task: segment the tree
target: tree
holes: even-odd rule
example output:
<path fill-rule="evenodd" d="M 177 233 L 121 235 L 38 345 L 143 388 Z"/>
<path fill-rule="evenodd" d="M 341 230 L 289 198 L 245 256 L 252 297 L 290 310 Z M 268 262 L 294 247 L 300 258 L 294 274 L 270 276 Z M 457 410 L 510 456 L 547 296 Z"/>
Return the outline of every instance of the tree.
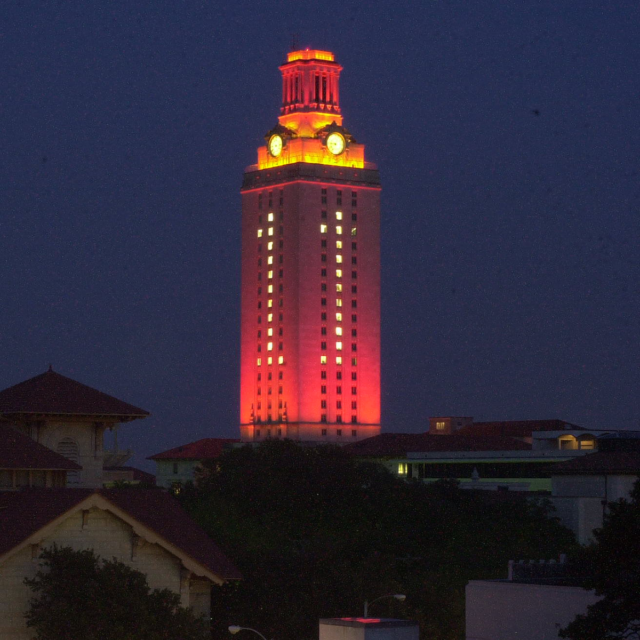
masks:
<path fill-rule="evenodd" d="M 292 640 L 317 637 L 318 618 L 362 615 L 364 602 L 389 593 L 407 594 L 404 604 L 389 598 L 376 604 L 371 612 L 375 616 L 408 617 L 420 621 L 424 639 L 457 640 L 464 636 L 464 588 L 469 579 L 505 577 L 508 560 L 523 556 L 542 558 L 573 551 L 573 535 L 547 516 L 544 507 L 532 504 L 521 496 L 460 490 L 455 482 L 447 481 L 426 485 L 418 481 L 406 482 L 387 471 L 382 465 L 359 462 L 339 447 L 301 447 L 290 441 L 273 440 L 258 446 L 229 450 L 205 469 L 198 486 L 182 492 L 180 497 L 186 509 L 225 550 L 245 577 L 240 583 L 213 589 L 213 637 L 226 640 L 228 624 L 240 624 L 256 628 L 269 637 Z"/>
<path fill-rule="evenodd" d="M 62 548 L 55 546 L 43 551 L 40 557 L 40 566 L 35 578 L 24 580 L 34 593 L 26 616 L 27 625 L 36 631 L 38 640 L 176 640 L 203 640 L 209 636 L 207 625 L 189 610 L 181 607 L 179 596 L 168 589 L 151 590 L 144 574 L 116 560 L 102 560 L 91 550 L 75 551 L 67 547 Z"/>
<path fill-rule="evenodd" d="M 629 500 L 624 499 L 610 504 L 602 528 L 594 532 L 595 542 L 583 551 L 578 561 L 584 579 L 583 586 L 588 589 L 593 589 L 602 599 L 589 607 L 586 615 L 578 615 L 576 619 L 560 632 L 560 637 L 577 640 L 639 639 L 640 633 L 640 480 L 635 483 Z"/>

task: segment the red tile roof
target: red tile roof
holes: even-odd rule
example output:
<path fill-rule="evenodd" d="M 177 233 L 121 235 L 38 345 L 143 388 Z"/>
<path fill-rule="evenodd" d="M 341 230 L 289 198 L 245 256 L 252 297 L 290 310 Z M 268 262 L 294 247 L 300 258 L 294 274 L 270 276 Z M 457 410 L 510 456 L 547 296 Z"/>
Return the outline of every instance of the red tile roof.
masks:
<path fill-rule="evenodd" d="M 640 475 L 640 451 L 613 451 L 611 452 L 597 452 L 589 454 L 567 461 L 559 463 L 552 468 L 552 475 L 589 475 L 612 474 Z"/>
<path fill-rule="evenodd" d="M 404 457 L 409 452 L 503 451 L 516 450 L 531 450 L 531 445 L 510 437 L 490 436 L 479 438 L 457 434 L 449 435 L 411 434 L 402 434 L 386 433 L 359 441 L 345 446 L 344 450 L 356 456 L 363 457 Z"/>
<path fill-rule="evenodd" d="M 531 437 L 533 432 L 542 431 L 577 430 L 582 430 L 583 428 L 559 419 L 553 419 L 549 420 L 500 421 L 486 422 L 474 422 L 473 424 L 467 425 L 458 430 L 456 434 L 471 436 L 497 436 L 520 437 Z"/>
<path fill-rule="evenodd" d="M 82 468 L 81 466 L 37 442 L 24 434 L 6 425 L 0 425 L 0 469 L 76 470 Z"/>
<path fill-rule="evenodd" d="M 221 438 L 205 438 L 200 440 L 177 447 L 149 457 L 148 459 L 155 460 L 183 459 L 196 460 L 213 459 L 219 457 L 229 444 L 241 442 L 239 439 Z"/>
<path fill-rule="evenodd" d="M 193 519 L 187 514 L 173 497 L 160 490 L 114 489 L 110 490 L 74 489 L 30 489 L 17 492 L 0 494 L 0 557 L 55 519 L 70 511 L 94 493 L 98 494 L 184 553 L 222 579 L 241 579 L 241 574 Z"/>
<path fill-rule="evenodd" d="M 55 372 L 50 370 L 44 373 L 8 388 L 0 392 L 0 415 L 35 414 L 110 416 L 117 417 L 120 421 L 146 417 L 148 412 Z"/>

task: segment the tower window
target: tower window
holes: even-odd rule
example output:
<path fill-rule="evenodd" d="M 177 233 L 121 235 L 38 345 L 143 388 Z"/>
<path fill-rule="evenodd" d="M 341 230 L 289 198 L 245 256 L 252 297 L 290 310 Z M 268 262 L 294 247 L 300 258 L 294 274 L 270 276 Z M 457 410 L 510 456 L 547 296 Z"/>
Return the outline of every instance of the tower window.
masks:
<path fill-rule="evenodd" d="M 336 234 L 338 235 L 342 235 L 342 226 L 338 226 L 340 225 L 336 226 Z"/>
<path fill-rule="evenodd" d="M 336 321 L 341 322 L 342 320 L 342 313 L 340 312 L 336 312 Z"/>
<path fill-rule="evenodd" d="M 340 400 L 336 401 L 336 409 L 342 409 L 342 402 L 343 401 Z"/>
<path fill-rule="evenodd" d="M 320 232 L 324 234 L 325 233 L 327 233 L 328 228 L 326 224 L 321 224 L 320 227 Z"/>
<path fill-rule="evenodd" d="M 327 328 L 323 326 L 322 328 L 321 326 L 321 335 L 327 335 Z"/>
<path fill-rule="evenodd" d="M 351 394 L 353 395 L 357 395 L 357 388 L 356 386 L 352 386 L 351 389 Z"/>
<path fill-rule="evenodd" d="M 321 204 L 326 204 L 327 202 L 327 190 L 326 188 L 322 188 L 321 191 Z"/>
<path fill-rule="evenodd" d="M 336 356 L 336 364 L 338 365 L 342 365 L 342 356 Z"/>
<path fill-rule="evenodd" d="M 327 349 L 327 345 L 326 341 L 322 341 L 324 342 L 321 342 L 321 350 L 325 350 Z"/>
<path fill-rule="evenodd" d="M 322 436 L 327 436 L 327 429 L 322 429 L 321 432 Z M 322 415 L 321 417 L 321 421 L 324 422 L 326 422 L 326 415 Z"/>
<path fill-rule="evenodd" d="M 342 190 L 337 190 L 336 200 L 338 205 L 341 205 L 342 203 Z"/>
<path fill-rule="evenodd" d="M 353 328 L 351 333 L 352 337 L 357 337 L 357 329 Z"/>
<path fill-rule="evenodd" d="M 327 363 L 327 356 L 325 355 L 321 355 L 320 360 L 320 361 L 322 365 L 326 365 Z"/>
<path fill-rule="evenodd" d="M 336 393 L 337 395 L 341 395 L 342 393 L 342 388 L 341 386 L 337 386 L 336 389 Z"/>
<path fill-rule="evenodd" d="M 321 239 L 321 248 L 327 248 L 327 242 L 324 238 L 322 241 Z"/>
<path fill-rule="evenodd" d="M 258 196 L 258 209 L 261 210 L 263 205 L 263 195 L 261 192 Z"/>
<path fill-rule="evenodd" d="M 322 255 L 321 253 L 321 262 L 327 262 L 327 256 L 324 252 Z"/>
<path fill-rule="evenodd" d="M 282 355 L 278 357 L 278 364 L 280 364 L 280 365 L 284 364 L 284 355 L 283 357 Z"/>
<path fill-rule="evenodd" d="M 357 279 L 357 271 L 352 271 L 352 279 Z"/>
<path fill-rule="evenodd" d="M 352 314 L 351 319 L 353 323 L 357 322 L 357 314 Z"/>
<path fill-rule="evenodd" d="M 353 294 L 356 294 L 357 292 L 357 285 L 352 285 L 351 290 Z"/>
<path fill-rule="evenodd" d="M 357 235 L 357 231 L 356 227 L 352 227 L 351 232 L 351 236 L 354 237 Z"/>
<path fill-rule="evenodd" d="M 352 366 L 356 366 L 357 364 L 357 358 L 355 357 L 354 356 L 351 360 Z"/>
<path fill-rule="evenodd" d="M 274 220 L 274 214 L 269 212 L 267 218 L 268 222 L 273 222 Z"/>
<path fill-rule="evenodd" d="M 260 238 L 263 236 L 263 231 L 262 229 L 258 229 L 257 232 L 257 237 Z"/>
<path fill-rule="evenodd" d="M 352 265 L 357 265 L 357 258 L 356 256 L 352 256 L 351 261 Z"/>
<path fill-rule="evenodd" d="M 324 298 L 321 298 L 321 304 L 322 306 L 326 306 L 327 302 L 327 301 L 326 297 L 322 297 Z"/>
<path fill-rule="evenodd" d="M 283 373 L 284 372 L 280 371 L 278 376 L 279 380 L 283 380 Z"/>
<path fill-rule="evenodd" d="M 337 256 L 336 254 L 336 263 L 342 263 L 342 255 L 338 254 Z"/>
<path fill-rule="evenodd" d="M 336 220 L 340 221 L 344 218 L 343 217 L 342 211 L 336 211 Z M 341 204 L 341 202 L 340 202 L 337 204 Z"/>
<path fill-rule="evenodd" d="M 321 400 L 321 409 L 326 409 L 327 407 L 327 401 L 325 400 Z"/>
<path fill-rule="evenodd" d="M 352 400 L 351 405 L 352 410 L 356 410 L 357 408 L 357 401 L 353 401 Z"/>
<path fill-rule="evenodd" d="M 336 272 L 336 277 L 338 278 L 342 278 L 342 269 L 337 269 Z"/>
<path fill-rule="evenodd" d="M 357 222 L 357 213 L 353 212 L 355 213 L 352 213 L 351 218 L 353 222 Z"/>
<path fill-rule="evenodd" d="M 355 251 L 357 250 L 357 242 L 352 242 L 352 250 Z"/>
<path fill-rule="evenodd" d="M 321 394 L 325 394 L 327 393 L 326 386 L 327 385 L 322 385 L 321 388 Z"/>
<path fill-rule="evenodd" d="M 321 373 L 321 379 L 325 379 L 327 378 L 327 374 L 326 370 L 322 370 Z"/>
<path fill-rule="evenodd" d="M 323 278 L 327 276 L 327 270 L 326 268 L 322 268 L 321 271 L 321 277 L 323 277 Z"/>
<path fill-rule="evenodd" d="M 352 308 L 357 308 L 357 300 L 352 300 L 351 303 Z"/>
<path fill-rule="evenodd" d="M 321 291 L 326 292 L 327 290 L 327 284 L 325 283 L 321 283 Z"/>
<path fill-rule="evenodd" d="M 321 319 L 322 321 L 326 321 L 327 320 L 327 316 L 326 312 L 322 312 L 321 315 Z"/>
<path fill-rule="evenodd" d="M 342 371 L 337 371 L 336 374 L 336 378 L 337 380 L 341 380 L 342 378 Z"/>
<path fill-rule="evenodd" d="M 326 210 L 322 210 L 321 213 L 321 219 L 327 219 L 327 212 Z"/>

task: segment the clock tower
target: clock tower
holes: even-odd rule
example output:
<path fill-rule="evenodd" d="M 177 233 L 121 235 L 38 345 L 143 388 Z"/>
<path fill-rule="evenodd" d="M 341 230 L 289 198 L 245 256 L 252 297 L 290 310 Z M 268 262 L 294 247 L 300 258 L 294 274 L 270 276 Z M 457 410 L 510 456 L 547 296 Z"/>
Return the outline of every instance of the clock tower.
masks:
<path fill-rule="evenodd" d="M 242 199 L 241 399 L 240 414 L 242 442 L 252 442 L 272 438 L 289 438 L 297 441 L 346 443 L 380 434 L 380 181 L 376 165 L 365 161 L 364 148 L 344 126 L 339 103 L 339 79 L 342 68 L 330 52 L 309 49 L 290 52 L 282 67 L 282 105 L 276 126 L 265 135 L 265 145 L 258 149 L 257 164 L 248 167 L 243 177 Z"/>

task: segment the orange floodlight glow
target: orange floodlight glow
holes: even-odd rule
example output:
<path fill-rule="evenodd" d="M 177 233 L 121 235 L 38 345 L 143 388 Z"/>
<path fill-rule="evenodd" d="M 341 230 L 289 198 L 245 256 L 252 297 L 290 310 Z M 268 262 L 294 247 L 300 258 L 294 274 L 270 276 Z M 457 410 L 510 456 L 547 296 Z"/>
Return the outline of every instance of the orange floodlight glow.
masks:
<path fill-rule="evenodd" d="M 326 51 L 305 49 L 307 50 L 302 50 L 291 52 L 287 54 L 287 62 L 292 62 L 298 60 L 312 60 L 314 59 L 334 62 L 335 58 L 333 53 Z"/>

